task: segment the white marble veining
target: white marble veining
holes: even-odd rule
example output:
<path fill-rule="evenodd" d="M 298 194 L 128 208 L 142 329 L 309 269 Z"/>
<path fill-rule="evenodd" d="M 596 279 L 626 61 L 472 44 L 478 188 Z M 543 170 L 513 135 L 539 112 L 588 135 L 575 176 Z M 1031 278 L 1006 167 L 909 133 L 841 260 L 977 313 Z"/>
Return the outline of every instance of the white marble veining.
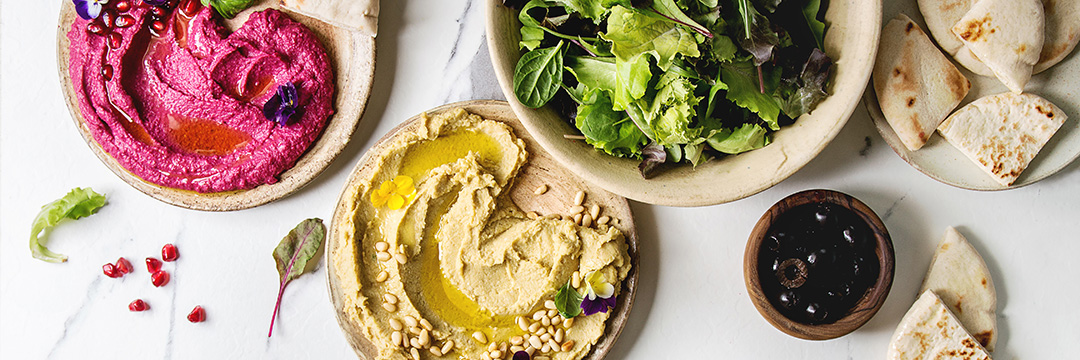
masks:
<path fill-rule="evenodd" d="M 483 4 L 480 0 L 383 0 L 374 93 L 352 143 L 324 174 L 294 196 L 258 208 L 230 213 L 195 212 L 160 203 L 124 184 L 92 155 L 72 124 L 58 85 L 55 54 L 55 24 L 61 0 L 17 1 L 0 1 L 0 359 L 162 358 L 167 359 L 346 359 L 354 357 L 335 321 L 328 300 L 324 269 L 298 278 L 287 287 L 273 339 L 265 338 L 277 290 L 277 275 L 271 253 L 283 234 L 307 216 L 328 219 L 347 174 L 369 146 L 391 128 L 420 111 L 457 100 L 501 98 L 485 46 Z M 1076 164 L 1036 185 L 1005 192 L 973 192 L 942 185 L 906 165 L 877 135 L 862 106 L 827 150 L 788 180 L 758 195 L 729 204 L 688 209 L 632 204 L 641 237 L 641 280 L 635 308 L 610 359 L 707 358 L 756 359 L 882 359 L 891 332 L 913 299 L 936 243 L 947 226 L 956 225 L 986 258 L 997 284 L 1001 332 L 996 359 L 1067 359 L 1066 347 L 1079 340 L 1080 288 L 1071 280 L 1080 270 L 1080 172 Z M 754 311 L 741 280 L 744 241 L 757 218 L 774 202 L 791 193 L 810 188 L 832 188 L 855 195 L 881 214 L 895 241 L 897 270 L 892 292 L 880 313 L 861 329 L 840 339 L 818 342 L 798 340 L 773 329 Z M 71 257 L 65 265 L 32 260 L 26 246 L 30 222 L 40 206 L 79 186 L 89 186 L 108 195 L 110 204 L 91 217 L 58 227 L 50 236 L 50 248 Z M 182 255 L 178 262 L 165 264 L 173 279 L 164 288 L 153 288 L 141 259 L 158 255 L 163 243 L 176 243 Z M 136 265 L 136 272 L 121 279 L 104 278 L 99 267 L 123 255 Z M 195 304 L 207 309 L 206 323 L 187 323 L 185 316 Z M 149 301 L 151 311 L 131 314 L 125 306 L 136 297 Z"/>

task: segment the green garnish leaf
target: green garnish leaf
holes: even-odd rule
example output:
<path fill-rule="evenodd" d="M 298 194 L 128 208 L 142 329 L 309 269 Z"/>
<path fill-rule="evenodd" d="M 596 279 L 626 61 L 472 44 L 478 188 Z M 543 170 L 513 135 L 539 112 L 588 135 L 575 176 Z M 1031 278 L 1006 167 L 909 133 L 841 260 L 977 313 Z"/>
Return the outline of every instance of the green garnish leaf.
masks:
<path fill-rule="evenodd" d="M 548 48 L 541 48 L 530 51 L 523 55 L 517 63 L 514 75 L 514 91 L 519 101 L 531 108 L 539 108 L 552 99 L 562 83 L 563 71 L 563 60 L 562 51 L 564 42 L 560 41 L 556 46 Z"/>
<path fill-rule="evenodd" d="M 46 248 L 42 243 L 46 240 L 48 230 L 67 219 L 76 220 L 94 214 L 107 203 L 104 195 L 95 192 L 89 188 L 75 188 L 61 198 L 42 207 L 32 224 L 29 246 L 34 258 L 49 262 L 58 263 L 67 261 L 67 256 L 55 253 Z"/>
<path fill-rule="evenodd" d="M 770 141 L 766 130 L 757 124 L 747 123 L 736 129 L 732 130 L 725 129 L 706 140 L 710 147 L 723 153 L 732 154 L 736 154 L 766 146 Z"/>
<path fill-rule="evenodd" d="M 768 92 L 762 93 L 761 88 L 769 89 L 771 86 L 759 84 L 757 69 L 747 62 L 722 66 L 721 79 L 728 87 L 726 98 L 739 106 L 747 109 L 757 114 L 768 123 L 770 129 L 775 130 L 779 129 L 780 104 Z M 775 84 L 770 88 L 775 89 Z"/>
<path fill-rule="evenodd" d="M 578 316 L 582 311 L 580 307 L 583 297 L 571 285 L 569 281 L 556 292 L 554 300 L 557 309 L 561 316 L 568 319 Z"/>
<path fill-rule="evenodd" d="M 584 17 L 593 20 L 594 23 L 599 24 L 607 13 L 608 10 L 602 5 L 600 1 L 594 0 L 552 0 L 555 2 L 563 5 L 567 10 L 581 14 Z"/>
<path fill-rule="evenodd" d="M 602 38 L 612 42 L 612 53 L 620 60 L 630 60 L 641 54 L 650 54 L 655 58 L 657 66 L 664 71 L 668 70 L 677 53 L 687 57 L 699 57 L 700 53 L 697 45 L 698 41 L 694 33 L 676 23 L 672 22 L 661 16 L 616 6 L 611 11 L 608 21 L 607 32 L 599 34 Z"/>
<path fill-rule="evenodd" d="M 285 236 L 274 250 L 273 255 L 280 278 L 279 294 L 277 298 L 268 336 L 272 335 L 273 326 L 279 310 L 284 289 L 289 282 L 308 271 L 312 270 L 318 262 L 317 254 L 319 253 L 326 236 L 326 228 L 321 219 L 311 218 L 301 222 Z"/>
<path fill-rule="evenodd" d="M 818 15 L 820 12 L 820 0 L 806 0 L 806 3 L 802 10 L 804 16 L 810 28 L 816 42 L 817 48 L 824 49 L 823 39 L 826 26 L 822 21 L 818 20 Z"/>
<path fill-rule="evenodd" d="M 254 4 L 255 0 L 209 0 L 209 5 L 220 15 L 228 19 L 231 19 L 241 12 Z M 207 0 L 202 0 L 205 6 Z"/>
<path fill-rule="evenodd" d="M 613 110 L 611 101 L 606 92 L 597 89 L 591 91 L 585 95 L 577 113 L 576 124 L 586 138 L 587 142 L 595 147 L 615 156 L 624 157 L 634 157 L 639 156 L 643 147 L 648 143 L 649 139 L 630 119 L 626 113 Z"/>

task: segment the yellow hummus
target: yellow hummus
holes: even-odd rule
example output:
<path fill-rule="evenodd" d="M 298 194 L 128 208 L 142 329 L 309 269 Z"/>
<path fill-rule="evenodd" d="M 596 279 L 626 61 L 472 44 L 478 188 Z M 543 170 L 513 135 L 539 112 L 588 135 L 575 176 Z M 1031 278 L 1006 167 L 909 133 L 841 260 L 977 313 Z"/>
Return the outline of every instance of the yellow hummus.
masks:
<path fill-rule="evenodd" d="M 528 217 L 505 195 L 528 158 L 523 141 L 515 137 L 507 124 L 483 119 L 459 109 L 428 117 L 394 137 L 369 165 L 374 167 L 351 193 L 355 195 L 351 216 L 343 226 L 356 232 L 346 236 L 347 250 L 333 252 L 336 275 L 344 280 L 344 310 L 353 321 L 362 324 L 364 336 L 379 348 L 378 359 L 438 359 L 485 359 L 502 352 L 502 359 L 511 359 L 515 342 L 527 349 L 532 332 L 521 329 L 520 322 L 548 329 L 549 339 L 563 346 L 545 353 L 536 347 L 533 355 L 559 359 L 579 359 L 588 354 L 602 334 L 609 312 L 575 317 L 570 325 L 558 315 L 533 317 L 539 312 L 555 313 L 548 308 L 558 288 L 569 281 L 573 275 L 597 271 L 616 288 L 616 295 L 630 268 L 626 241 L 620 232 L 611 226 L 582 227 L 569 220 Z M 373 206 L 372 195 L 388 180 L 399 184 L 403 175 L 410 178 L 415 189 L 403 204 Z M 559 324 L 545 325 L 534 319 L 546 317 Z"/>

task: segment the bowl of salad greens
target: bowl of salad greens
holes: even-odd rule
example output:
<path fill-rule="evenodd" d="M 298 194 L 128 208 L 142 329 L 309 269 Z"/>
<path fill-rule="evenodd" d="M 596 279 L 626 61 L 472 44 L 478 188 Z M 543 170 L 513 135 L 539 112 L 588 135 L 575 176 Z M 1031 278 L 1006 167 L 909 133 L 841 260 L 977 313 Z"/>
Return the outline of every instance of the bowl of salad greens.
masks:
<path fill-rule="evenodd" d="M 587 180 L 620 195 L 646 203 L 676 206 L 701 206 L 729 202 L 758 193 L 782 181 L 815 157 L 844 126 L 866 87 L 875 58 L 881 23 L 882 0 L 488 0 L 488 44 L 498 80 L 512 108 L 538 142 L 565 166 Z"/>

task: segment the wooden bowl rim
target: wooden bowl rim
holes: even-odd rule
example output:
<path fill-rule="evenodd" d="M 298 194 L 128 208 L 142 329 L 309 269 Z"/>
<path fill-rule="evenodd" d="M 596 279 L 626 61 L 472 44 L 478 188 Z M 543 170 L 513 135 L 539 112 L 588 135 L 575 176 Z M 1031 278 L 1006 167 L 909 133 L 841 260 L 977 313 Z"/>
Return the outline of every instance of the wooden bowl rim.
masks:
<path fill-rule="evenodd" d="M 895 264 L 894 250 L 891 238 L 884 224 L 874 211 L 861 201 L 847 194 L 834 190 L 815 189 L 803 191 L 787 196 L 773 205 L 763 214 L 754 227 L 748 240 L 744 255 L 744 279 L 748 294 L 760 314 L 774 327 L 789 335 L 808 340 L 827 340 L 843 336 L 856 330 L 870 320 L 879 310 L 889 294 L 894 276 Z M 845 316 L 832 323 L 813 325 L 801 323 L 788 318 L 775 309 L 767 299 L 762 289 L 758 271 L 758 255 L 763 239 L 776 218 L 791 208 L 810 203 L 827 203 L 844 207 L 854 212 L 871 228 L 876 240 L 875 252 L 880 266 L 879 276 L 875 282 Z"/>

